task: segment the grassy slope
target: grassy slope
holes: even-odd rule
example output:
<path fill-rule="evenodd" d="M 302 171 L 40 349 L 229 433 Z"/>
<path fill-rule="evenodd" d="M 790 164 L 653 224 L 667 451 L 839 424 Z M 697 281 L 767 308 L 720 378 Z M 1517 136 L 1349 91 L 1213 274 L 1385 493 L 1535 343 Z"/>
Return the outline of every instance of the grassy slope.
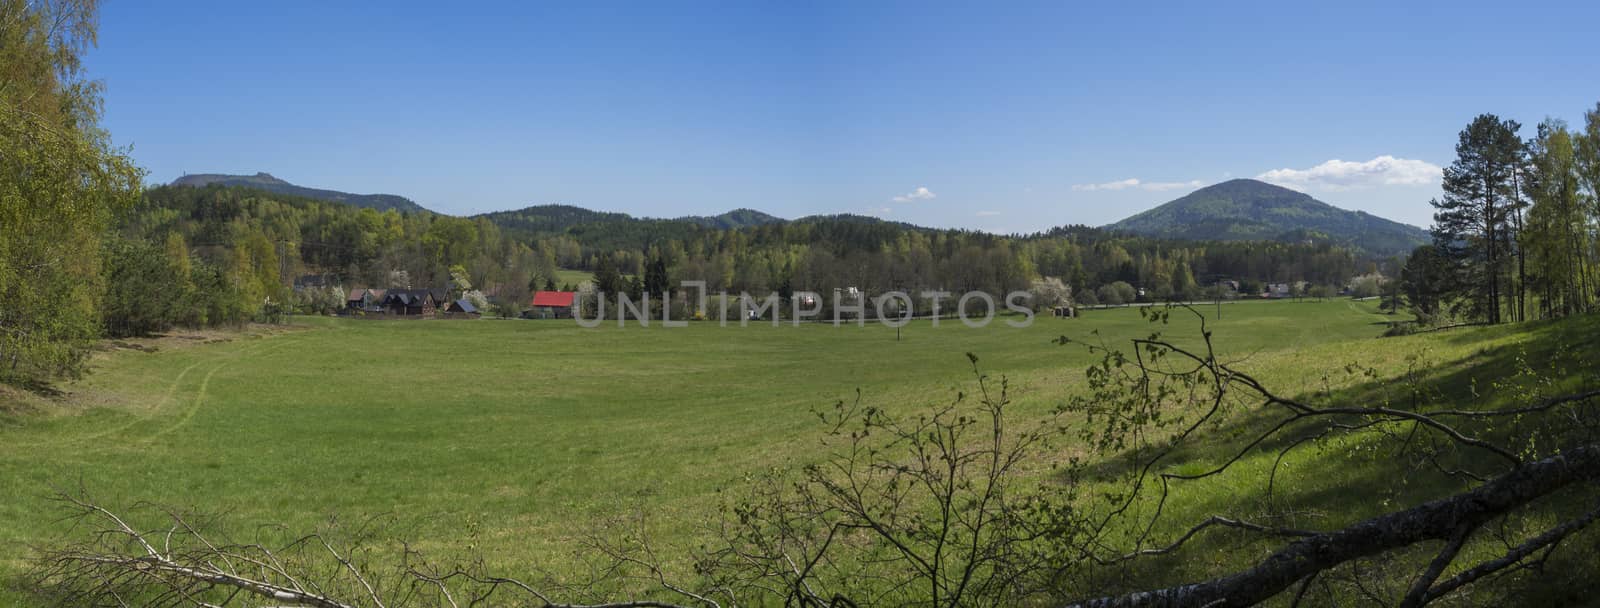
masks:
<path fill-rule="evenodd" d="M 312 319 L 305 329 L 210 343 L 174 340 L 155 353 L 121 350 L 99 357 L 94 373 L 70 387 L 63 413 L 0 418 L 0 488 L 11 498 L 0 503 L 0 547 L 44 541 L 61 530 L 45 497 L 53 485 L 82 484 L 110 505 L 146 500 L 224 511 L 240 529 L 268 521 L 309 529 L 330 515 L 395 514 L 417 538 L 450 538 L 470 521 L 482 531 L 481 546 L 499 561 L 554 567 L 570 564 L 571 539 L 601 519 L 645 504 L 667 544 L 691 541 L 693 525 L 713 515 L 717 489 L 739 485 L 744 473 L 771 467 L 791 468 L 816 458 L 813 408 L 852 396 L 859 386 L 874 404 L 913 407 L 947 400 L 970 381 L 964 351 L 977 353 L 986 372 L 1011 376 L 1022 411 L 1043 412 L 1080 381 L 1089 358 L 1079 350 L 1049 344 L 1059 334 L 1087 338 L 1092 329 L 1111 342 L 1147 334 L 1150 326 L 1131 309 L 1096 311 L 1077 321 L 1042 318 L 1029 329 L 912 325 L 898 343 L 891 328 L 800 327 L 580 329 L 565 321 L 364 322 Z M 1319 303 L 1243 303 L 1224 307 L 1218 343 L 1277 386 L 1314 387 L 1352 361 L 1363 360 L 1392 372 L 1405 367 L 1404 353 L 1424 350 L 1444 362 L 1470 357 L 1484 340 L 1516 339 L 1505 328 L 1377 341 L 1385 319 L 1364 303 L 1334 301 Z M 21 569 L 23 554 L 0 554 L 0 576 L 10 578 Z"/>

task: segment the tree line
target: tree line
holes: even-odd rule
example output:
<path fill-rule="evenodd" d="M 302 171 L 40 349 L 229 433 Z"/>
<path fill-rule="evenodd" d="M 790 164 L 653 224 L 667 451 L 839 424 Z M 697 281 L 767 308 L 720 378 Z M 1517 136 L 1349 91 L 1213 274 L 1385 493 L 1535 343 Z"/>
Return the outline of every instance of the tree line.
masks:
<path fill-rule="evenodd" d="M 1593 311 L 1600 294 L 1600 239 L 1600 106 L 1584 113 L 1582 127 L 1574 127 L 1556 117 L 1539 122 L 1531 137 L 1523 139 L 1521 123 L 1486 113 L 1475 118 L 1459 133 L 1455 161 L 1444 170 L 1443 195 L 1431 202 L 1435 209 L 1432 244 L 1417 248 L 1407 259 L 1401 276 L 1405 298 L 1423 320 L 1452 317 L 1490 323 L 1565 316 Z"/>
<path fill-rule="evenodd" d="M 1119 282 L 1142 289 L 1150 300 L 1199 299 L 1222 278 L 1242 281 L 1249 292 L 1270 281 L 1336 285 L 1375 266 L 1352 251 L 1331 244 L 1258 242 L 1179 242 L 1116 234 L 1078 225 L 1030 235 L 999 235 L 970 231 L 929 229 L 850 216 L 822 216 L 787 222 L 723 229 L 670 220 L 636 220 L 615 214 L 593 214 L 593 222 L 529 230 L 524 222 L 502 226 L 502 214 L 464 218 L 428 213 L 384 212 L 242 188 L 213 185 L 201 188 L 165 186 L 149 189 L 121 225 L 125 237 L 155 242 L 179 234 L 193 254 L 212 266 L 234 267 L 251 247 L 279 269 L 279 287 L 306 273 L 320 274 L 346 286 L 401 287 L 392 281 L 398 270 L 416 287 L 441 287 L 450 280 L 448 269 L 458 265 L 501 306 L 516 307 L 532 290 L 575 286 L 561 280 L 561 269 L 597 272 L 607 265 L 620 275 L 620 283 L 601 286 L 604 291 L 638 290 L 653 269 L 660 285 L 675 285 L 684 280 L 704 280 L 711 291 L 784 294 L 852 287 L 868 292 L 929 289 L 1002 293 L 1025 288 L 1037 277 L 1059 277 L 1081 299 L 1095 304 L 1102 294 L 1120 294 L 1107 303 L 1124 303 L 1119 290 L 1099 289 Z M 635 233 L 642 225 L 654 236 L 629 243 L 616 237 Z"/>

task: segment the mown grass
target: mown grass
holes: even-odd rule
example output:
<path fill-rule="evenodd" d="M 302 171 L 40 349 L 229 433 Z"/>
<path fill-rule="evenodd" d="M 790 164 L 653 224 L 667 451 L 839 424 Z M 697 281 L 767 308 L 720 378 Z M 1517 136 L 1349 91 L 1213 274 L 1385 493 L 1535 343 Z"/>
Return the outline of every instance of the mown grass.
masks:
<path fill-rule="evenodd" d="M 701 322 L 686 328 L 578 328 L 570 321 L 361 321 L 299 318 L 293 327 L 193 340 L 171 337 L 157 341 L 156 352 L 119 349 L 97 356 L 92 373 L 54 401 L 11 396 L 30 405 L 0 419 L 0 546 L 14 548 L 47 542 L 65 531 L 47 497 L 54 488 L 82 488 L 109 505 L 151 501 L 222 513 L 240 531 L 268 521 L 310 530 L 334 513 L 346 519 L 390 513 L 422 547 L 449 545 L 470 527 L 482 552 L 506 567 L 562 571 L 574 566 L 575 539 L 607 518 L 643 508 L 659 547 L 691 547 L 720 502 L 719 490 L 739 487 L 751 472 L 796 468 L 821 457 L 814 409 L 860 394 L 875 405 L 909 409 L 947 401 L 972 386 L 967 351 L 978 355 L 984 372 L 1009 377 L 1020 415 L 1044 414 L 1080 385 L 1092 355 L 1051 343 L 1058 335 L 1122 344 L 1153 329 L 1136 310 L 1119 308 L 1068 320 L 1041 317 L 1027 329 L 913 323 L 897 341 L 895 330 L 877 326 L 727 327 Z M 1496 328 L 1378 340 L 1388 320 L 1368 303 L 1335 301 L 1229 304 L 1211 322 L 1220 349 L 1287 394 L 1358 387 L 1368 380 L 1342 377 L 1344 365 L 1360 361 L 1393 376 L 1420 353 L 1439 365 L 1458 365 L 1484 348 L 1524 339 L 1519 331 Z M 1197 510 L 1244 491 L 1250 480 L 1241 477 L 1192 498 Z M 0 575 L 13 582 L 26 565 L 27 551 L 0 551 Z M 1174 314 L 1169 334 L 1194 341 L 1194 319 Z M 0 600 L 22 597 L 9 585 Z"/>

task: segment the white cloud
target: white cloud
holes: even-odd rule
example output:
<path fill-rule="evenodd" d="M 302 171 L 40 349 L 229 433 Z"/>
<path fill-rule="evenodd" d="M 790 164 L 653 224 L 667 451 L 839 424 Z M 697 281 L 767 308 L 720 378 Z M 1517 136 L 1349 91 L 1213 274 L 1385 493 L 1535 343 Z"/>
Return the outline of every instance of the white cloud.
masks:
<path fill-rule="evenodd" d="M 877 207 L 869 206 L 866 210 L 867 215 L 873 215 L 884 216 L 892 214 L 893 209 L 889 207 Z"/>
<path fill-rule="evenodd" d="M 1185 182 L 1164 182 L 1142 183 L 1141 187 L 1146 190 L 1157 191 L 1180 190 L 1189 189 L 1197 189 L 1206 185 L 1206 183 L 1200 180 L 1192 180 Z"/>
<path fill-rule="evenodd" d="M 907 194 L 892 197 L 892 202 L 910 202 L 920 200 L 927 200 L 935 198 L 937 195 L 926 187 L 919 187 Z"/>
<path fill-rule="evenodd" d="M 1071 186 L 1073 191 L 1118 191 L 1128 189 L 1137 189 L 1149 191 L 1164 191 L 1184 189 L 1193 189 L 1201 187 L 1206 184 L 1199 180 L 1192 180 L 1184 182 L 1145 182 L 1135 177 L 1117 181 L 1093 184 L 1079 184 Z"/>
<path fill-rule="evenodd" d="M 1364 162 L 1356 162 L 1333 159 L 1307 169 L 1282 168 L 1259 174 L 1257 179 L 1296 190 L 1320 189 L 1331 191 L 1338 191 L 1385 186 L 1419 186 L 1437 183 L 1442 177 L 1442 167 L 1421 160 L 1397 158 L 1389 155 L 1383 155 Z"/>
<path fill-rule="evenodd" d="M 1140 180 L 1133 178 L 1124 180 L 1095 184 L 1077 184 L 1072 186 L 1073 191 L 1084 191 L 1121 190 L 1136 187 L 1140 184 Z"/>
<path fill-rule="evenodd" d="M 977 217 L 992 217 L 1001 215 L 1001 212 L 997 211 L 979 211 L 974 215 Z"/>

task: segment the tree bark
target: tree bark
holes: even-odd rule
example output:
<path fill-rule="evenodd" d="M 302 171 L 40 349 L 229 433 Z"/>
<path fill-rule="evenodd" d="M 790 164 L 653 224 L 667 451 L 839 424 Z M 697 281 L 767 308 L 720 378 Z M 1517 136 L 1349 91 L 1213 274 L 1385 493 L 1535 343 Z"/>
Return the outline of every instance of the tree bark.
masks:
<path fill-rule="evenodd" d="M 1354 559 L 1371 556 L 1424 541 L 1454 538 L 1462 530 L 1475 527 L 1576 482 L 1600 478 L 1600 445 L 1588 445 L 1548 458 L 1523 465 L 1468 492 L 1365 520 L 1343 529 L 1297 540 L 1247 570 L 1206 581 L 1155 590 L 1105 597 L 1067 604 L 1074 608 L 1213 608 L 1252 606 L 1273 597 L 1304 578 Z"/>

